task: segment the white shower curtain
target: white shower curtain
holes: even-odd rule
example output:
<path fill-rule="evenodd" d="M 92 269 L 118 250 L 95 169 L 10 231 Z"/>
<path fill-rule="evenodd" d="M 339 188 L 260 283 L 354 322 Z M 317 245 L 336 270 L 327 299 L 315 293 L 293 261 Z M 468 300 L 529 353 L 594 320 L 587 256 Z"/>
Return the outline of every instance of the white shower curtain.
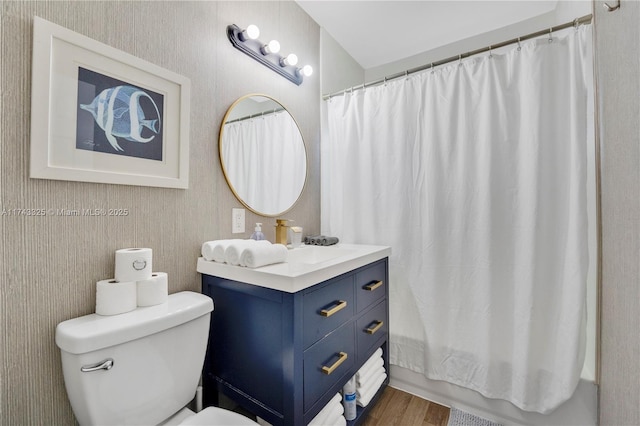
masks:
<path fill-rule="evenodd" d="M 425 333 L 425 376 L 476 390 L 487 397 L 504 399 L 525 410 L 547 413 L 569 398 L 577 385 L 584 358 L 585 287 L 588 264 L 586 187 L 587 150 L 593 148 L 591 26 L 585 26 L 553 35 L 553 43 L 544 38 L 479 56 L 327 100 L 326 133 L 322 141 L 322 233 L 338 236 L 345 242 L 391 245 L 391 286 L 409 286 L 415 299 Z"/>
<path fill-rule="evenodd" d="M 298 160 L 306 157 L 305 148 L 299 128 L 294 120 L 288 112 L 283 111 L 229 123 L 224 125 L 222 136 L 223 140 L 223 156 L 225 164 L 225 171 L 236 192 L 248 205 L 265 214 L 279 214 L 289 206 L 293 205 L 301 192 L 306 176 L 306 164 Z M 272 188 L 279 188 L 274 192 Z"/>

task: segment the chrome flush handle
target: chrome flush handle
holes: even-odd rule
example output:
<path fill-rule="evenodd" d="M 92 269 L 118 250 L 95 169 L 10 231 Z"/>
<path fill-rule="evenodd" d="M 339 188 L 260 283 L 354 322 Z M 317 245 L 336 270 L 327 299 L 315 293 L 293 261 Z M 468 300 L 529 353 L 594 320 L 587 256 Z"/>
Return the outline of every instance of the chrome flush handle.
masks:
<path fill-rule="evenodd" d="M 114 365 L 114 360 L 111 358 L 109 358 L 105 360 L 96 364 L 81 367 L 81 371 L 84 372 L 91 372 L 101 370 L 110 370 Z"/>

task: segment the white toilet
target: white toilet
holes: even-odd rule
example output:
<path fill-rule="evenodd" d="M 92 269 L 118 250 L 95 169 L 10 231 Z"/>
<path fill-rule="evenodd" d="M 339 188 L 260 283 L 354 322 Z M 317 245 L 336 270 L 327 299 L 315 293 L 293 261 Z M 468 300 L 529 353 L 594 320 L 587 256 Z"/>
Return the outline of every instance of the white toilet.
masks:
<path fill-rule="evenodd" d="M 170 295 L 166 303 L 112 316 L 89 315 L 62 322 L 56 327 L 56 343 L 61 350 L 65 385 L 75 416 L 81 425 L 169 425 L 173 424 L 192 425 L 258 425 L 254 421 L 237 413 L 214 407 L 207 408 L 196 414 L 185 407 L 195 396 L 203 365 L 207 345 L 212 299 L 204 295 L 192 292 L 182 292 Z"/>

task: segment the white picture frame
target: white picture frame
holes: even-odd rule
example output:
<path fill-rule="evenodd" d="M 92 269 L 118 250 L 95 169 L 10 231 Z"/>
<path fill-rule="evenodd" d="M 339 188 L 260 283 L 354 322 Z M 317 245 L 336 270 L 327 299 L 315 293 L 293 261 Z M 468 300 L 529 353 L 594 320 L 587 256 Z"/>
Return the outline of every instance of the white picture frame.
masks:
<path fill-rule="evenodd" d="M 34 17 L 32 79 L 30 178 L 188 189 L 189 180 L 190 79 L 38 17 Z"/>

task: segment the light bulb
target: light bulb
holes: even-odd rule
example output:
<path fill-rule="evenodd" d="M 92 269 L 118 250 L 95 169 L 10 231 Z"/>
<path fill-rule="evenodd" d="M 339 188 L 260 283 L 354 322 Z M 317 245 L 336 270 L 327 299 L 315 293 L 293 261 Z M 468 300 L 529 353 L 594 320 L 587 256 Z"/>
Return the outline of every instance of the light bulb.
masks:
<path fill-rule="evenodd" d="M 313 73 L 313 68 L 309 65 L 305 65 L 302 69 L 302 71 L 303 75 L 308 77 L 312 75 Z"/>
<path fill-rule="evenodd" d="M 268 44 L 263 46 L 261 50 L 263 54 L 276 53 L 280 52 L 280 43 L 276 40 L 271 40 Z"/>
<path fill-rule="evenodd" d="M 258 38 L 260 33 L 259 29 L 256 25 L 252 24 L 251 24 L 240 34 L 240 38 L 244 41 L 248 39 L 254 39 L 254 40 Z"/>
<path fill-rule="evenodd" d="M 297 55 L 296 55 L 293 53 L 292 53 L 288 55 L 288 56 L 281 60 L 281 65 L 284 66 L 290 65 L 293 66 L 297 64 L 298 60 Z"/>

